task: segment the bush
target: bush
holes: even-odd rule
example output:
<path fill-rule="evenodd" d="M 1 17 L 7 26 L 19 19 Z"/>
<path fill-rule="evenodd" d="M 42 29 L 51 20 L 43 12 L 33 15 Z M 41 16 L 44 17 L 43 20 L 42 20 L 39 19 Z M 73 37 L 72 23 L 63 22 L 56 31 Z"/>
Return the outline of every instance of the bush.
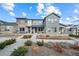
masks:
<path fill-rule="evenodd" d="M 44 45 L 44 41 L 43 40 L 41 41 L 37 41 L 37 45 L 39 46 L 43 46 Z"/>
<path fill-rule="evenodd" d="M 68 36 L 79 38 L 79 35 L 75 35 L 71 34 Z"/>
<path fill-rule="evenodd" d="M 10 40 L 6 40 L 5 43 L 7 45 L 8 45 L 12 44 L 16 42 L 16 39 L 8 39 Z"/>
<path fill-rule="evenodd" d="M 23 56 L 28 52 L 28 48 L 22 47 L 20 47 L 16 49 L 11 53 L 11 56 Z"/>
<path fill-rule="evenodd" d="M 7 45 L 3 42 L 1 42 L 0 45 L 0 49 L 2 49 Z"/>
<path fill-rule="evenodd" d="M 23 38 L 26 39 L 31 38 L 33 36 L 31 35 L 24 35 Z"/>
<path fill-rule="evenodd" d="M 32 41 L 31 40 L 27 40 L 25 43 L 25 45 L 30 46 L 32 45 Z"/>
<path fill-rule="evenodd" d="M 5 40 L 5 41 L 0 43 L 0 49 L 2 49 L 6 46 L 12 44 L 16 42 L 16 39 L 8 39 L 10 40 Z"/>

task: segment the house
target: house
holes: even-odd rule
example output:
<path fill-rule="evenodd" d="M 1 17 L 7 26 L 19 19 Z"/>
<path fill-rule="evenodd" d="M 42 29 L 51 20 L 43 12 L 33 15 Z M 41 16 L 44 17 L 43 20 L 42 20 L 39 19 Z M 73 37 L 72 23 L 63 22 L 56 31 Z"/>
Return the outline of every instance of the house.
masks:
<path fill-rule="evenodd" d="M 66 27 L 66 25 L 59 23 L 59 30 L 60 34 L 67 34 Z"/>
<path fill-rule="evenodd" d="M 35 33 L 41 31 L 43 31 L 43 24 L 41 19 L 37 20 L 39 19 L 33 19 L 21 18 L 16 18 L 17 21 L 16 22 L 18 28 L 18 32 L 21 33 Z"/>
<path fill-rule="evenodd" d="M 16 32 L 17 28 L 17 24 L 15 23 L 10 23 L 2 21 L 0 21 L 0 32 L 5 32 L 3 33 L 8 32 L 9 33 Z"/>
<path fill-rule="evenodd" d="M 44 18 L 43 22 L 44 26 L 44 29 L 45 33 L 58 33 L 59 31 L 59 22 L 60 16 L 56 15 L 58 14 L 52 13 L 50 14 Z"/>
<path fill-rule="evenodd" d="M 67 34 L 79 35 L 79 25 L 66 25 L 66 30 Z"/>
<path fill-rule="evenodd" d="M 13 33 L 36 33 L 40 32 L 49 33 L 61 33 L 61 34 L 65 33 L 63 34 L 67 33 L 66 25 L 62 24 L 59 23 L 60 17 L 60 16 L 54 13 L 52 13 L 48 15 L 43 19 L 33 19 L 23 18 L 19 18 L 21 17 L 16 18 L 16 22 L 11 23 L 9 22 L 1 21 L 0 19 L 0 30 L 1 34 L 2 32 L 6 33 L 4 32 Z"/>

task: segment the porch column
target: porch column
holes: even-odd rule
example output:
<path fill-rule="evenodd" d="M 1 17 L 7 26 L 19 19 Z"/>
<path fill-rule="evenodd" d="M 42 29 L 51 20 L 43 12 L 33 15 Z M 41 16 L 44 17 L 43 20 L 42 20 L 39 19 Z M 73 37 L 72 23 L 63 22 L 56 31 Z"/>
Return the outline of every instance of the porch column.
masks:
<path fill-rule="evenodd" d="M 37 28 L 37 33 L 38 31 L 38 26 Z"/>
<path fill-rule="evenodd" d="M 20 33 L 20 27 L 18 27 L 18 33 Z"/>
<path fill-rule="evenodd" d="M 32 33 L 32 27 L 30 27 L 30 33 Z"/>

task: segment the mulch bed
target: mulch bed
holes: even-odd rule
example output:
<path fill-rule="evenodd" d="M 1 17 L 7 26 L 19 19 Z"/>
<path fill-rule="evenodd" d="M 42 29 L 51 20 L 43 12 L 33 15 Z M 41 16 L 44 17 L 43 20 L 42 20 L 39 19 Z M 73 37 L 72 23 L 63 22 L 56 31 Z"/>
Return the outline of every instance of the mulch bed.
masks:
<path fill-rule="evenodd" d="M 54 39 L 60 40 L 64 40 L 62 39 L 67 40 L 71 40 L 69 36 L 52 36 L 46 35 L 48 36 L 43 35 L 45 36 L 41 35 L 37 35 L 37 39 L 51 39 L 56 40 Z"/>

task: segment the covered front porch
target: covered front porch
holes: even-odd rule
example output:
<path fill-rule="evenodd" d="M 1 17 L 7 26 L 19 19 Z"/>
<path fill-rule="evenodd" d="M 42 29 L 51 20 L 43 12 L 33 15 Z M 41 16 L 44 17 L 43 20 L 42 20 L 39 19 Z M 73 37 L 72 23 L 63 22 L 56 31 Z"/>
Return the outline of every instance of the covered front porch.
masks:
<path fill-rule="evenodd" d="M 31 26 L 33 27 L 28 27 L 28 33 L 37 33 L 43 31 L 43 27 L 39 27 Z"/>

